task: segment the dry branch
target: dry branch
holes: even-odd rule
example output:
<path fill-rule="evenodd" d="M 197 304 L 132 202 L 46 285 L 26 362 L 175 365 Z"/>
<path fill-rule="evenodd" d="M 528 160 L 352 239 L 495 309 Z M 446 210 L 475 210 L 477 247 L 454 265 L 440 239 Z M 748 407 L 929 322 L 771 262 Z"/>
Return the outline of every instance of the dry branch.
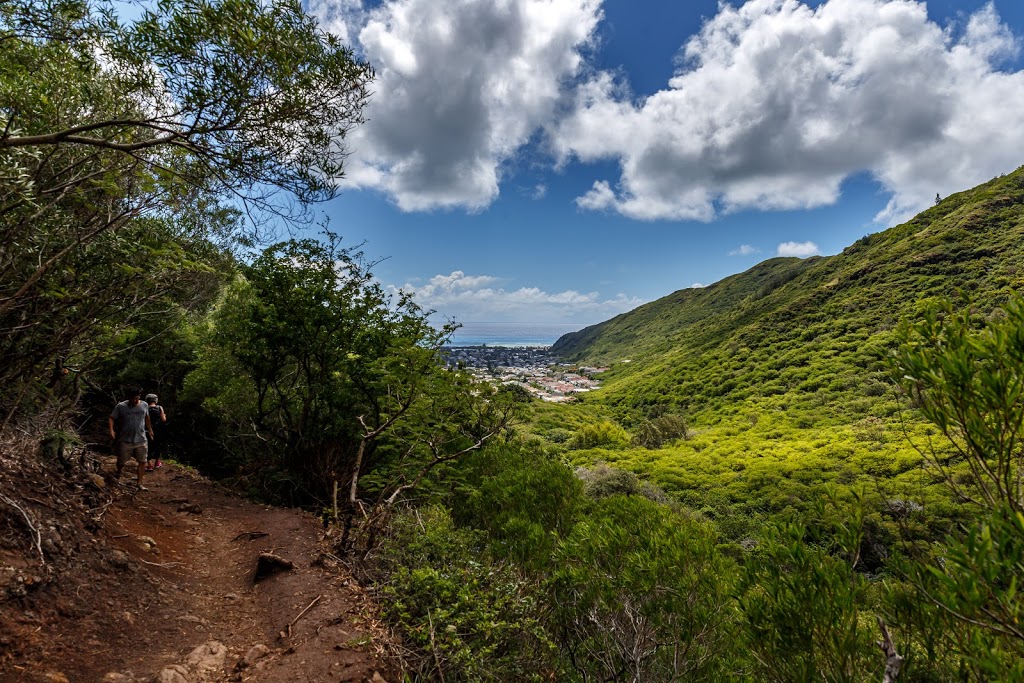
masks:
<path fill-rule="evenodd" d="M 877 644 L 886 656 L 886 664 L 883 679 L 883 683 L 895 683 L 899 675 L 904 659 L 904 658 L 897 653 L 890 635 L 884 622 L 880 616 L 877 620 L 883 637 L 883 641 L 877 641 Z"/>
<path fill-rule="evenodd" d="M 45 558 L 41 544 L 41 534 L 33 522 L 27 511 L 11 499 L 0 492 L 0 500 L 6 503 L 20 512 L 32 534 L 34 542 L 42 564 L 46 564 Z"/>

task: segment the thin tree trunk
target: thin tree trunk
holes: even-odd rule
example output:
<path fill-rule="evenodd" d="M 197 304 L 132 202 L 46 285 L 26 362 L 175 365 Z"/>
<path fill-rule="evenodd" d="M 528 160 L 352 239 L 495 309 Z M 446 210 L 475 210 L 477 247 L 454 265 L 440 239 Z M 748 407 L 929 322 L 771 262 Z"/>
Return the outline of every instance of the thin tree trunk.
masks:
<path fill-rule="evenodd" d="M 333 494 L 332 498 L 333 504 L 333 520 L 336 524 L 338 520 L 338 502 L 339 484 L 338 480 L 335 476 L 333 479 Z"/>
<path fill-rule="evenodd" d="M 883 677 L 883 683 L 895 683 L 899 675 L 904 659 L 897 652 L 884 622 L 880 616 L 877 619 L 884 640 L 876 642 L 885 655 L 886 659 L 886 664 Z"/>

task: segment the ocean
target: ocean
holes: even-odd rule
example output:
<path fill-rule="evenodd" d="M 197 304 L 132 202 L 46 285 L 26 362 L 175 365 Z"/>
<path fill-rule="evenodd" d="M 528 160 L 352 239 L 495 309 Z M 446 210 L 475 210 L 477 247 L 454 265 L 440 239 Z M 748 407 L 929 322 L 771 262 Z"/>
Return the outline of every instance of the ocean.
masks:
<path fill-rule="evenodd" d="M 483 345 L 505 347 L 544 347 L 552 345 L 562 335 L 582 329 L 585 325 L 578 323 L 495 322 L 463 322 L 462 327 L 455 332 L 450 342 L 450 346 L 478 346 Z"/>

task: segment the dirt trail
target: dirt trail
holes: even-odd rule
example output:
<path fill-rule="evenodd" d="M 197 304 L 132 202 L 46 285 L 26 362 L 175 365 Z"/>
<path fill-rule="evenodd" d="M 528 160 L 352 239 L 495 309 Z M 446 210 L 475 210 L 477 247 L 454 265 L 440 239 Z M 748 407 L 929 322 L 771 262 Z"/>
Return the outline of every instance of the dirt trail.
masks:
<path fill-rule="evenodd" d="M 253 504 L 232 495 L 187 469 L 168 464 L 145 478 L 148 491 L 134 491 L 134 483 L 118 487 L 94 537 L 79 543 L 78 566 L 36 592 L 27 610 L 6 622 L 15 631 L 14 656 L 0 664 L 0 681 L 138 682 L 156 680 L 180 683 L 223 681 L 336 683 L 398 680 L 383 653 L 384 632 L 374 620 L 371 602 L 323 544 L 323 527 L 308 513 Z M 195 662 L 186 662 L 194 648 L 214 641 L 222 644 L 223 664 L 201 676 Z M 294 568 L 254 580 L 259 553 L 272 553 L 293 563 Z M 166 668 L 187 666 L 174 670 L 184 678 L 176 680 Z"/>

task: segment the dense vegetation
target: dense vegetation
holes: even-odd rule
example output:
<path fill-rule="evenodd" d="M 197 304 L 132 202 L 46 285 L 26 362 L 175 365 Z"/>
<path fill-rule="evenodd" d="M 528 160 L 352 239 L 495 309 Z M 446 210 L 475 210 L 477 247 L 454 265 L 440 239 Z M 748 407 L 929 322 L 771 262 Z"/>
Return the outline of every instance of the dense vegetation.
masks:
<path fill-rule="evenodd" d="M 683 290 L 606 322 L 560 339 L 555 348 L 569 358 L 612 367 L 602 378 L 605 388 L 584 398 L 575 431 L 585 422 L 610 421 L 626 429 L 633 443 L 609 442 L 602 448 L 569 450 L 566 455 L 575 465 L 588 466 L 603 461 L 631 471 L 665 489 L 676 498 L 718 520 L 724 534 L 739 541 L 763 519 L 791 510 L 805 510 L 823 483 L 864 486 L 881 499 L 908 499 L 927 504 L 935 513 L 933 534 L 942 534 L 960 511 L 949 507 L 940 477 L 921 469 L 917 447 L 928 443 L 936 431 L 915 414 L 905 396 L 894 392 L 887 365 L 900 321 L 917 319 L 933 298 L 953 297 L 959 307 L 969 308 L 979 324 L 1006 302 L 1012 291 L 1024 291 L 1024 168 L 968 191 L 954 194 L 903 225 L 865 237 L 836 256 L 805 259 L 773 259 L 706 288 Z M 657 448 L 645 448 L 640 438 L 662 414 L 681 416 L 688 426 L 687 438 L 667 439 Z M 556 448 L 564 420 L 539 409 L 532 430 Z"/>
<path fill-rule="evenodd" d="M 6 425 L 15 415 L 43 411 L 57 384 L 68 385 L 58 400 L 73 398 L 91 369 L 167 330 L 209 305 L 243 244 L 251 243 L 284 214 L 331 195 L 344 158 L 343 133 L 359 121 L 370 71 L 288 0 L 266 3 L 243 0 L 195 0 L 153 3 L 135 23 L 120 24 L 108 6 L 78 0 L 17 0 L 0 4 L 0 355 L 0 417 Z"/>
<path fill-rule="evenodd" d="M 1018 680 L 1022 675 L 1024 601 L 1017 590 L 1024 571 L 1024 523 L 1021 475 L 1024 453 L 1024 300 L 1013 298 L 980 327 L 973 314 L 938 305 L 897 331 L 890 371 L 893 382 L 931 423 L 935 436 L 918 455 L 927 476 L 941 480 L 931 498 L 894 498 L 856 487 L 837 485 L 807 491 L 806 505 L 768 516 L 756 532 L 738 544 L 726 543 L 723 527 L 629 472 L 602 465 L 575 472 L 558 454 L 529 439 L 466 458 L 450 475 L 460 485 L 430 506 L 411 508 L 398 518 L 378 555 L 386 613 L 424 653 L 417 671 L 425 678 L 451 680 L 539 680 L 552 676 L 568 680 L 663 681 L 688 680 L 863 681 L 896 679 L 913 681 Z M 875 644 L 892 636 L 884 652 Z"/>
<path fill-rule="evenodd" d="M 1024 429 L 1024 305 L 1011 291 L 1024 289 L 1024 169 L 945 200 L 904 225 L 865 238 L 833 258 L 774 259 L 705 289 L 685 290 L 559 341 L 558 351 L 577 360 L 610 365 L 603 389 L 570 406 L 535 405 L 442 368 L 437 353 L 452 329 L 435 330 L 412 299 L 385 296 L 360 254 L 332 234 L 274 242 L 267 233 L 293 228 L 343 171 L 345 132 L 359 123 L 371 72 L 291 2 L 246 0 L 159 1 L 130 26 L 85 1 L 17 1 L 0 4 L 0 424 L 51 439 L 75 440 L 74 430 L 136 383 L 161 394 L 178 429 L 177 455 L 268 501 L 308 506 L 341 526 L 339 547 L 379 596 L 384 615 L 403 638 L 408 676 L 415 680 L 726 681 L 895 680 L 927 681 L 1008 680 L 1024 677 L 1022 433 Z M 0 524 L 17 529 L 16 509 L 4 506 Z"/>

